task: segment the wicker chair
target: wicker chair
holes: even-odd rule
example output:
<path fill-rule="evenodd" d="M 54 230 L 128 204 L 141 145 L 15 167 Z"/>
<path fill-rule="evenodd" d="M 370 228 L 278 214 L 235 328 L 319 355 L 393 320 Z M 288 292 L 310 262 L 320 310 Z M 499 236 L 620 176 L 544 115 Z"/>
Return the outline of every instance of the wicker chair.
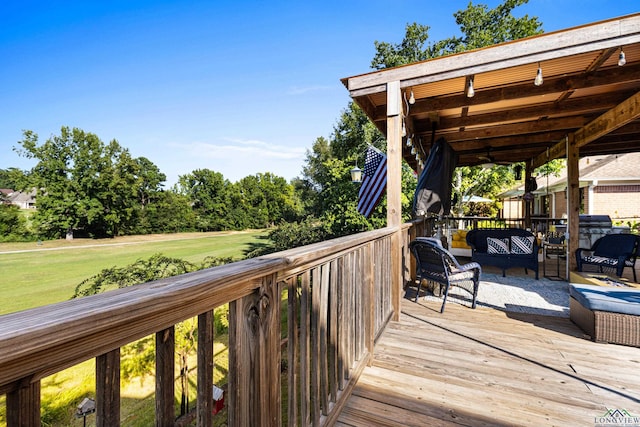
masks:
<path fill-rule="evenodd" d="M 440 312 L 444 310 L 450 286 L 456 286 L 466 290 L 472 295 L 472 308 L 476 308 L 476 303 L 481 271 L 481 266 L 475 262 L 469 263 L 461 266 L 452 254 L 443 248 L 439 240 L 432 238 L 419 237 L 410 243 L 409 247 L 416 260 L 416 278 L 418 282 L 415 301 L 417 301 L 420 294 L 422 282 L 424 280 L 435 282 L 439 284 L 443 300 Z"/>
<path fill-rule="evenodd" d="M 584 265 L 593 265 L 598 266 L 599 271 L 602 273 L 604 268 L 615 270 L 618 277 L 622 276 L 625 267 L 630 267 L 633 272 L 634 282 L 637 282 L 635 267 L 636 259 L 638 255 L 640 242 L 640 237 L 632 234 L 608 234 L 596 240 L 590 249 L 578 248 L 575 253 L 577 264 L 577 270 L 581 272 Z"/>

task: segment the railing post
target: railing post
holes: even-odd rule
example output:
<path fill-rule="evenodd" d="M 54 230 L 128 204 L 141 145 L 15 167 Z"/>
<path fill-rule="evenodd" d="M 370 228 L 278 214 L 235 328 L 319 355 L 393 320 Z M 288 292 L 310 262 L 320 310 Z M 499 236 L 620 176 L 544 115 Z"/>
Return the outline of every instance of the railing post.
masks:
<path fill-rule="evenodd" d="M 213 329 L 213 311 L 211 310 L 198 316 L 198 336 L 197 359 L 198 366 L 197 381 L 197 418 L 199 427 L 209 427 L 213 425 L 212 416 L 213 390 L 213 353 L 214 336 Z"/>
<path fill-rule="evenodd" d="M 156 427 L 167 427 L 174 426 L 175 422 L 175 410 L 174 406 L 175 394 L 175 327 L 173 326 L 156 333 L 156 359 L 155 363 L 156 381 L 155 401 L 156 413 Z"/>
<path fill-rule="evenodd" d="M 369 356 L 373 355 L 375 336 L 376 338 L 376 298 L 374 278 L 374 272 L 375 254 L 373 241 L 364 246 L 363 269 L 363 282 L 364 298 L 363 305 L 365 308 L 365 325 L 366 329 L 365 333 L 366 347 Z M 369 357 L 369 367 L 374 357 Z"/>
<path fill-rule="evenodd" d="M 96 357 L 96 427 L 111 427 L 120 425 L 120 349 L 119 348 Z"/>
<path fill-rule="evenodd" d="M 30 379 L 24 379 L 21 383 L 17 385 L 16 389 L 11 391 L 6 394 L 6 411 L 7 427 L 22 427 L 41 426 L 40 415 L 40 392 L 41 390 L 40 381 L 31 382 Z"/>
<path fill-rule="evenodd" d="M 264 278 L 261 287 L 252 294 L 230 303 L 229 330 L 229 408 L 228 421 L 230 426 L 270 426 L 281 425 L 280 368 L 280 297 L 276 275 L 271 275 Z"/>

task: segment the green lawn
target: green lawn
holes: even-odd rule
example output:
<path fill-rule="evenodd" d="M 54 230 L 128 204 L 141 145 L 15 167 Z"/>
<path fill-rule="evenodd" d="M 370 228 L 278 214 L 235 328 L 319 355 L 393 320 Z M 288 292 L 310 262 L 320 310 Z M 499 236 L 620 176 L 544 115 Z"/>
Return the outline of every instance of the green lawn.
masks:
<path fill-rule="evenodd" d="M 37 306 L 70 299 L 77 284 L 107 267 L 128 265 L 139 259 L 145 259 L 157 253 L 198 263 L 207 256 L 243 258 L 247 252 L 266 244 L 266 231 L 248 231 L 223 233 L 191 233 L 175 235 L 140 236 L 101 240 L 78 239 L 68 242 L 63 240 L 37 243 L 22 243 L 0 244 L 0 315 Z M 54 427 L 83 425 L 83 420 L 74 418 L 75 405 L 85 396 L 93 396 L 95 387 L 93 358 L 42 380 L 43 423 Z M 122 409 L 123 425 L 138 427 L 152 425 L 154 421 L 153 373 L 144 377 L 122 382 Z M 216 337 L 216 363 L 215 380 L 217 384 L 225 384 L 228 359 L 226 335 Z M 6 426 L 4 395 L 0 397 L 0 427 Z M 225 423 L 226 416 L 222 414 L 215 419 L 217 425 Z M 195 387 L 190 390 L 192 407 L 195 401 Z M 95 417 L 89 416 L 86 425 L 95 425 Z M 189 364 L 195 375 L 195 354 Z M 179 391 L 177 387 L 175 396 L 178 405 Z"/>
<path fill-rule="evenodd" d="M 67 300 L 71 297 L 77 284 L 106 268 L 127 266 L 139 259 L 145 259 L 157 253 L 186 260 L 192 262 L 198 262 L 209 256 L 243 258 L 246 252 L 267 242 L 262 238 L 267 234 L 263 231 L 249 231 L 245 232 L 213 233 L 188 233 L 176 235 L 144 236 L 133 236 L 125 238 L 97 240 L 79 239 L 69 242 L 63 240 L 53 242 L 10 244 L 0 244 L 0 315 L 48 304 Z"/>

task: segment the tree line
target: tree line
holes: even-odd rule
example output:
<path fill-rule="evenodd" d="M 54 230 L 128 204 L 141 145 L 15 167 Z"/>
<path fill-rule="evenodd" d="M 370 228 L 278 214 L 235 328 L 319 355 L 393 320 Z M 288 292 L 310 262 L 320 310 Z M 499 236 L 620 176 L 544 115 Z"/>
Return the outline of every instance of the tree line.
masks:
<path fill-rule="evenodd" d="M 26 237 L 30 235 L 44 239 L 52 239 L 75 235 L 98 238 L 135 234 L 230 230 L 267 227 L 283 221 L 295 221 L 304 213 L 293 186 L 283 178 L 267 172 L 246 177 L 233 184 L 220 173 L 206 169 L 198 169 L 179 177 L 179 182 L 170 189 L 163 188 L 166 177 L 155 164 L 145 157 L 135 158 L 115 140 L 104 144 L 97 135 L 75 128 L 62 127 L 59 135 L 52 136 L 40 145 L 37 133 L 25 131 L 17 149 L 18 153 L 37 162 L 30 171 L 21 171 L 16 169 L 0 170 L 0 187 L 26 191 L 35 189 L 37 210 L 29 218 L 30 225 L 8 205 L 3 205 L 0 227 L 3 236 Z"/>

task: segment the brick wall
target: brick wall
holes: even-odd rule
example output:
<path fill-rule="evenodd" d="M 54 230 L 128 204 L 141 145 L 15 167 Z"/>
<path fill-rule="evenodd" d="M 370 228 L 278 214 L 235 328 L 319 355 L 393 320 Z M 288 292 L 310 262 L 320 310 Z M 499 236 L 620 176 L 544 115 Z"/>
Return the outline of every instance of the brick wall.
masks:
<path fill-rule="evenodd" d="M 562 191 L 554 193 L 555 199 L 555 209 L 551 217 L 557 218 L 561 218 L 567 214 L 567 200 L 565 191 Z"/>
<path fill-rule="evenodd" d="M 604 186 L 595 186 L 593 193 L 593 203 L 594 211 L 590 214 L 604 214 L 608 215 L 613 219 L 617 218 L 634 217 L 640 216 L 640 185 L 606 185 Z"/>

